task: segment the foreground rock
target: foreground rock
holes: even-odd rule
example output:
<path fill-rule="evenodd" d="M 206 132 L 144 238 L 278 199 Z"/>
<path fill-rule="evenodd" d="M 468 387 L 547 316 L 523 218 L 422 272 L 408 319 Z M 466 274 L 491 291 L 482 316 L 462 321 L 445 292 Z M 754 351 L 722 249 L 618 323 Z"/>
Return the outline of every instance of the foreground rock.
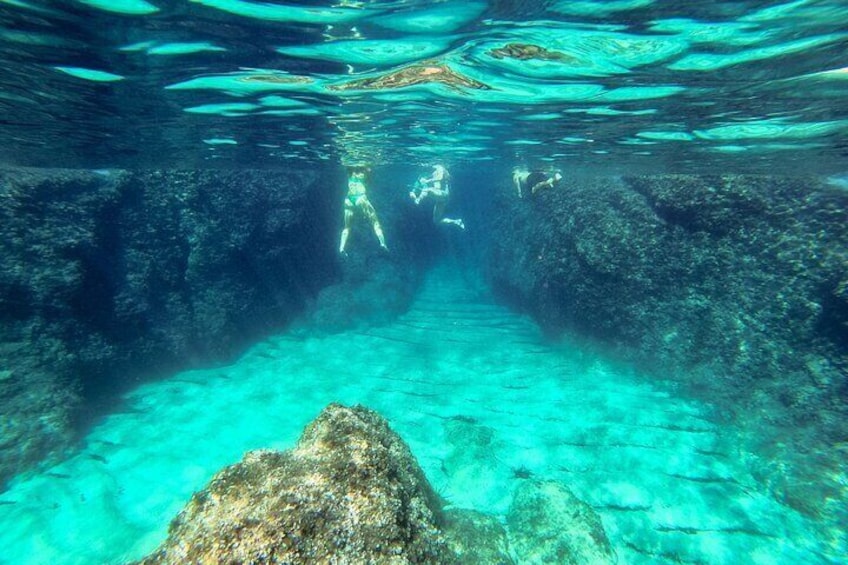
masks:
<path fill-rule="evenodd" d="M 208 488 L 196 494 L 170 526 L 168 538 L 160 550 L 143 560 L 142 564 L 225 563 L 453 563 L 455 558 L 440 534 L 441 504 L 407 447 L 378 414 L 360 407 L 350 409 L 331 404 L 307 427 L 296 448 L 289 452 L 252 451 L 242 461 L 216 474 Z"/>
<path fill-rule="evenodd" d="M 521 563 L 525 565 L 542 565 L 555 563 L 559 565 L 600 565 L 617 563 L 616 556 L 611 547 L 599 517 L 590 506 L 580 500 L 566 487 L 556 482 L 548 481 L 528 481 L 522 483 L 518 488 L 508 514 L 509 538 L 515 552 L 522 556 Z"/>
<path fill-rule="evenodd" d="M 294 450 L 286 452 L 256 451 L 248 453 L 241 462 L 219 472 L 205 489 L 197 493 L 170 525 L 168 538 L 158 550 L 140 561 L 139 565 L 199 563 L 244 563 L 299 564 L 328 563 L 511 565 L 518 563 L 602 564 L 615 562 L 598 515 L 558 483 L 533 481 L 519 487 L 508 518 L 510 535 L 496 518 L 470 510 L 456 509 L 445 510 L 408 448 L 379 415 L 363 407 L 348 408 L 332 403 L 307 427 Z"/>
<path fill-rule="evenodd" d="M 510 548 L 507 533 L 498 520 L 494 517 L 471 510 L 459 509 L 451 509 L 444 512 L 443 534 L 449 547 L 456 555 L 460 563 L 464 565 L 516 565 L 510 554 Z"/>

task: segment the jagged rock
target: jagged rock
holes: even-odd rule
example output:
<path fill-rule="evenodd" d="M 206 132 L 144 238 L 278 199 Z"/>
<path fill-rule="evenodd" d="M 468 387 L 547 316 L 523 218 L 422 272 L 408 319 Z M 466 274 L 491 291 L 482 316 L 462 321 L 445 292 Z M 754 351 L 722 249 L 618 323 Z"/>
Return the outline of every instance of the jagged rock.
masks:
<path fill-rule="evenodd" d="M 715 175 L 660 175 L 569 180 L 529 198 L 518 199 L 510 183 L 503 183 L 496 194 L 494 237 L 487 262 L 490 282 L 501 298 L 532 314 L 550 334 L 567 333 L 602 343 L 604 351 L 637 363 L 647 373 L 676 378 L 684 390 L 710 401 L 751 434 L 754 447 L 786 443 L 786 454 L 796 462 L 784 462 L 770 484 L 798 484 L 790 473 L 809 464 L 805 453 L 810 447 L 824 453 L 838 453 L 831 447 L 846 438 L 848 342 L 848 289 L 845 258 L 848 254 L 848 194 L 811 177 Z M 843 465 L 840 457 L 831 455 L 831 467 Z M 825 359 L 827 364 L 809 363 L 809 359 Z"/>
<path fill-rule="evenodd" d="M 559 565 L 598 565 L 616 563 L 617 559 L 610 545 L 599 516 L 585 503 L 576 498 L 569 489 L 556 481 L 522 481 L 517 490 L 507 516 L 510 545 L 519 563 L 526 565 L 546 565 L 555 563 Z"/>
<path fill-rule="evenodd" d="M 488 261 L 490 281 L 500 296 L 530 312 L 552 334 L 567 330 L 599 338 L 654 366 L 658 363 L 675 368 L 708 365 L 716 373 L 730 372 L 754 379 L 805 371 L 797 350 L 845 354 L 848 341 L 848 308 L 839 282 L 845 280 L 844 256 L 848 251 L 848 231 L 843 218 L 848 195 L 816 183 L 815 179 L 727 175 L 721 176 L 665 175 L 644 177 L 602 178 L 570 183 L 521 201 L 506 187 L 500 187 L 494 239 Z M 749 383 L 740 383 L 739 393 L 752 389 Z M 832 395 L 833 391 L 822 391 L 821 397 Z"/>
<path fill-rule="evenodd" d="M 452 509 L 444 512 L 444 533 L 447 543 L 451 550 L 455 552 L 460 562 L 464 565 L 515 565 L 509 553 L 509 545 L 506 531 L 499 521 L 493 517 L 472 510 L 460 509 Z"/>
<path fill-rule="evenodd" d="M 331 225 L 332 175 L 309 171 L 103 171 L 3 169 L 0 175 L 0 368 L 16 376 L 0 383 L 0 413 L 8 417 L 0 429 L 0 487 L 8 477 L 69 446 L 83 424 L 74 418 L 89 412 L 79 409 L 88 400 L 92 404 L 142 378 L 188 366 L 226 360 L 254 339 L 285 326 L 334 275 L 335 237 Z"/>
<path fill-rule="evenodd" d="M 332 403 L 307 427 L 294 450 L 286 452 L 256 451 L 248 453 L 242 461 L 219 472 L 205 489 L 195 495 L 170 526 L 168 538 L 160 549 L 141 561 L 143 565 L 198 563 L 374 563 L 398 565 L 420 563 L 436 564 L 457 562 L 440 533 L 441 504 L 407 447 L 378 414 L 363 407 L 348 408 Z"/>

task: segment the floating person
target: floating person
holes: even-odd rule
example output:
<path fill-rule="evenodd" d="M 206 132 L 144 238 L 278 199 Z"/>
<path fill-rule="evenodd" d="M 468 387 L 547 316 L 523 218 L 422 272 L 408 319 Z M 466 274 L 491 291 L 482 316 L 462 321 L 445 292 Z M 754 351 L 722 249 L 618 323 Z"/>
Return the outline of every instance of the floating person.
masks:
<path fill-rule="evenodd" d="M 352 167 L 349 172 L 347 193 L 344 202 L 344 226 L 341 233 L 339 251 L 341 253 L 345 253 L 354 214 L 357 210 L 363 214 L 371 224 L 380 245 L 384 250 L 388 251 L 383 232 L 378 219 L 375 209 L 368 199 L 365 181 L 366 168 L 362 167 Z"/>
<path fill-rule="evenodd" d="M 417 188 L 410 192 L 410 196 L 417 206 L 426 198 L 434 199 L 433 218 L 434 223 L 438 223 L 454 225 L 464 230 L 465 228 L 463 220 L 459 219 L 448 218 L 444 216 L 446 207 L 450 196 L 450 174 L 444 166 L 439 164 L 434 166 L 433 173 L 430 177 L 423 177 L 418 179 Z"/>
<path fill-rule="evenodd" d="M 531 194 L 535 194 L 539 190 L 543 188 L 553 188 L 558 182 L 562 180 L 562 175 L 559 171 L 555 171 L 554 173 L 544 180 L 531 184 Z M 527 180 L 532 182 L 532 173 Z"/>
<path fill-rule="evenodd" d="M 522 188 L 527 184 L 527 180 L 531 173 L 524 167 L 517 167 L 513 169 L 513 181 L 517 191 L 519 198 L 523 198 L 523 193 Z"/>
<path fill-rule="evenodd" d="M 562 180 L 562 175 L 558 170 L 552 173 L 541 171 L 535 171 L 531 172 L 524 168 L 516 168 L 513 171 L 513 180 L 520 198 L 524 197 L 528 190 L 531 195 L 544 188 L 551 188 Z"/>

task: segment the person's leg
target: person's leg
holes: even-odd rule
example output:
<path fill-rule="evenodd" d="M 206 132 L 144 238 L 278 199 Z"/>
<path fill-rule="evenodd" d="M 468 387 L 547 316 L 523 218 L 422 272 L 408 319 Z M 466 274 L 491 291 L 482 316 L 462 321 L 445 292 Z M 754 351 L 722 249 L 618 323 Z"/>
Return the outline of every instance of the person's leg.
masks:
<path fill-rule="evenodd" d="M 539 190 L 543 188 L 548 188 L 552 187 L 554 182 L 553 178 L 548 178 L 547 180 L 540 182 L 533 186 L 531 190 L 531 194 L 535 194 Z"/>
<path fill-rule="evenodd" d="M 440 223 L 454 225 L 464 230 L 465 228 L 463 220 L 460 218 L 455 219 L 451 218 L 442 218 Z"/>
<path fill-rule="evenodd" d="M 418 195 L 414 200 L 414 201 L 416 205 L 420 204 L 420 202 L 432 194 L 432 190 L 429 188 L 424 188 Z"/>
<path fill-rule="evenodd" d="M 350 207 L 346 201 L 345 205 L 344 218 L 344 224 L 343 229 L 341 233 L 340 240 L 339 252 L 344 253 L 346 249 L 347 241 L 349 236 L 350 230 L 351 221 L 353 216 L 353 211 Z"/>
<path fill-rule="evenodd" d="M 362 197 L 359 204 L 366 217 L 371 223 L 375 234 L 382 248 L 388 250 L 382 229 L 380 224 L 374 207 L 366 197 Z"/>
<path fill-rule="evenodd" d="M 441 198 L 437 198 L 435 201 L 433 211 L 433 223 L 440 223 L 443 217 L 446 205 L 445 199 Z"/>
<path fill-rule="evenodd" d="M 464 222 L 460 219 L 453 219 L 444 217 L 446 206 L 448 199 L 446 196 L 440 196 L 436 202 L 433 212 L 433 223 L 440 224 L 438 223 L 455 225 L 464 230 Z"/>

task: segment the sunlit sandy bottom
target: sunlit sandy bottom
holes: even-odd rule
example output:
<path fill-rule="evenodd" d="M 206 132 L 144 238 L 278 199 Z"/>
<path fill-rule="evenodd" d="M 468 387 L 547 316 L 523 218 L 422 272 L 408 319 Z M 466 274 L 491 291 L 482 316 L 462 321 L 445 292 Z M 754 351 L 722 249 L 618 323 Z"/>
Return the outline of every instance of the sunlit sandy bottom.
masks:
<path fill-rule="evenodd" d="M 258 344 L 232 366 L 181 373 L 168 380 L 146 385 L 128 395 L 124 411 L 108 417 L 92 431 L 82 452 L 45 472 L 19 479 L 0 499 L 0 564 L 118 563 L 144 555 L 164 539 L 168 522 L 217 469 L 238 461 L 246 450 L 262 448 L 290 449 L 305 425 L 329 402 L 361 403 L 380 412 L 411 447 L 435 488 L 453 505 L 504 515 L 513 489 L 526 475 L 562 481 L 599 512 L 621 563 L 827 563 L 826 554 L 803 518 L 764 495 L 745 470 L 731 430 L 720 430 L 711 420 L 709 407 L 676 397 L 666 389 L 566 346 L 546 346 L 531 322 L 496 306 L 458 282 L 433 273 L 412 310 L 393 326 L 323 337 L 279 336 Z"/>

